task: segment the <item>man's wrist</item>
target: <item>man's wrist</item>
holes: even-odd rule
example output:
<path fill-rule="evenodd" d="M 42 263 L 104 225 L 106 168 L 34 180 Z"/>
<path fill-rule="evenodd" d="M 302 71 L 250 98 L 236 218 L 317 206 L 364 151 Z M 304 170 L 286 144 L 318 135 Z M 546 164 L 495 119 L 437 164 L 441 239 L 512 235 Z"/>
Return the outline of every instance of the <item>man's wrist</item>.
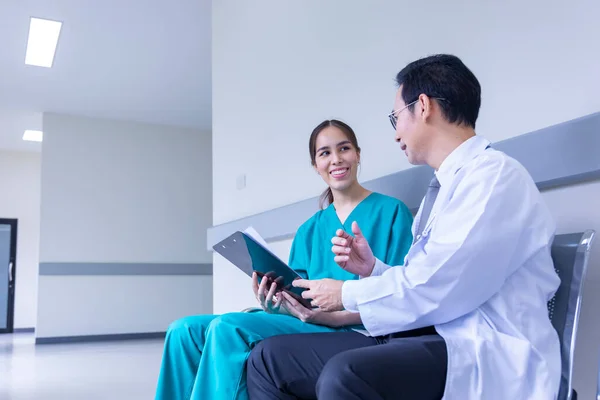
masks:
<path fill-rule="evenodd" d="M 390 268 L 390 267 L 380 260 L 376 258 L 375 259 L 375 265 L 371 274 L 371 276 L 381 276 L 386 270 Z"/>
<path fill-rule="evenodd" d="M 366 276 L 371 276 L 374 270 L 376 263 L 376 259 L 373 255 L 371 262 L 371 267 L 368 275 Z"/>
<path fill-rule="evenodd" d="M 368 277 L 372 275 L 375 268 L 376 263 L 376 259 L 374 256 L 371 261 L 370 263 L 369 261 L 370 267 L 370 269 L 369 269 L 367 274 L 359 276 L 361 277 L 359 278 L 364 278 Z"/>
<path fill-rule="evenodd" d="M 355 291 L 360 289 L 355 287 L 361 283 L 356 280 L 349 280 L 344 282 L 342 286 L 342 305 L 344 309 L 349 311 L 356 312 L 358 311 L 358 307 L 356 298 Z"/>

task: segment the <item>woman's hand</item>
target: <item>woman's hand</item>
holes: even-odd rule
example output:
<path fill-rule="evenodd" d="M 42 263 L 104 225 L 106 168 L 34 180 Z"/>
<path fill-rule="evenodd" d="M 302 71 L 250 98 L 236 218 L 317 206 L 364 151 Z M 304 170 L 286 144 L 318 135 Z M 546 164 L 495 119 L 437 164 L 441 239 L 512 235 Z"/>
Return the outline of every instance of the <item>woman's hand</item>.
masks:
<path fill-rule="evenodd" d="M 356 313 L 352 313 L 348 311 L 326 312 L 317 308 L 318 309 L 309 309 L 303 305 L 291 295 L 288 292 L 284 291 L 279 294 L 284 298 L 281 309 L 286 310 L 289 315 L 293 316 L 304 322 L 333 327 L 339 327 L 351 325 L 357 325 L 361 324 L 360 314 Z"/>
<path fill-rule="evenodd" d="M 276 295 L 278 285 L 276 280 L 269 285 L 269 281 L 271 281 L 268 275 L 264 275 L 259 284 L 257 272 L 253 272 L 252 279 L 252 285 L 255 296 L 261 307 L 265 312 L 275 314 L 284 311 L 281 307 L 283 299 L 282 295 Z"/>
<path fill-rule="evenodd" d="M 313 310 L 308 308 L 303 305 L 291 295 L 288 292 L 284 291 L 280 293 L 283 301 L 283 308 L 287 310 L 290 315 L 294 316 L 304 322 L 310 323 L 314 323 L 317 318 L 317 313 L 322 312 L 317 309 Z"/>

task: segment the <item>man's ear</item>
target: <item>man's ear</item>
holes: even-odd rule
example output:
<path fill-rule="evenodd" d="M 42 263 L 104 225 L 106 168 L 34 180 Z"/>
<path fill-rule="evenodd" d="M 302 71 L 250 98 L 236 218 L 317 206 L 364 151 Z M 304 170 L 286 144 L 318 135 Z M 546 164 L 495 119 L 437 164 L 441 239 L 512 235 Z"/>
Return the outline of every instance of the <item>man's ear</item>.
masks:
<path fill-rule="evenodd" d="M 425 121 L 431 117 L 433 112 L 432 107 L 433 106 L 431 98 L 425 94 L 421 94 L 417 103 L 419 108 L 415 114 L 419 117 L 424 121 Z"/>

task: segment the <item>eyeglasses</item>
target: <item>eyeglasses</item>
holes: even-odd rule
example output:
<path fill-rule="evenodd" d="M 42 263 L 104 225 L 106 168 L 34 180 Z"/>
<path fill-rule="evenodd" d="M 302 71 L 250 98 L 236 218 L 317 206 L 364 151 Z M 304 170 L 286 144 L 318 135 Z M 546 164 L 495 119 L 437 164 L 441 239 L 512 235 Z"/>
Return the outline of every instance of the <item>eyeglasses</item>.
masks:
<path fill-rule="evenodd" d="M 411 106 L 416 103 L 420 99 L 417 99 L 412 102 L 411 102 L 402 108 L 391 112 L 388 116 L 393 127 L 396 131 L 396 127 L 399 113 L 405 109 Z M 431 99 L 435 99 L 440 101 L 444 101 L 447 99 L 438 97 L 434 97 Z"/>

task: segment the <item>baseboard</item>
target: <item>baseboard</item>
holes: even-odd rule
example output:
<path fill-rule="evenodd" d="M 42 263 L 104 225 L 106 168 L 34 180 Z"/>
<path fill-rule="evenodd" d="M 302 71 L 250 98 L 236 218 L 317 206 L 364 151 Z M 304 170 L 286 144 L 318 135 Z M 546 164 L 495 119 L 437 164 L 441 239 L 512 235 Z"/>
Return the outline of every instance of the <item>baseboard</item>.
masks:
<path fill-rule="evenodd" d="M 35 332 L 35 328 L 31 327 L 28 327 L 24 328 L 15 328 L 13 329 L 13 333 L 33 333 Z"/>
<path fill-rule="evenodd" d="M 76 343 L 96 342 L 113 341 L 135 340 L 148 339 L 161 339 L 165 337 L 166 332 L 149 332 L 145 333 L 110 334 L 96 335 L 69 336 L 47 337 L 36 338 L 36 344 L 53 344 Z"/>

